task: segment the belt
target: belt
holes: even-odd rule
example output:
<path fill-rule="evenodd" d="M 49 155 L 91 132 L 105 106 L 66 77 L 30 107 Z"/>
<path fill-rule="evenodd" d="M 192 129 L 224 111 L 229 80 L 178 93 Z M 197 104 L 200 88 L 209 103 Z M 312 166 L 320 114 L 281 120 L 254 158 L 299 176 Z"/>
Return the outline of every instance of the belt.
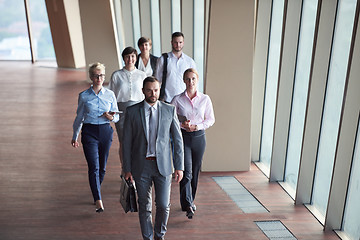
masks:
<path fill-rule="evenodd" d="M 187 132 L 185 129 L 181 129 L 182 134 L 188 136 L 194 136 L 194 137 L 203 135 L 205 134 L 205 130 L 200 130 L 191 132 Z"/>
<path fill-rule="evenodd" d="M 146 160 L 156 161 L 156 157 L 146 157 Z"/>

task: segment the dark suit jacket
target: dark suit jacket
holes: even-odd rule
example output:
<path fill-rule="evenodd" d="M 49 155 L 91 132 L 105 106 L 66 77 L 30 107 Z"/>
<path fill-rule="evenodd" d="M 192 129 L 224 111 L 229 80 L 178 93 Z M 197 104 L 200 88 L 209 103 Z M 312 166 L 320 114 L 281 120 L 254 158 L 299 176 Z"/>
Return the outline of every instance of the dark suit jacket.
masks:
<path fill-rule="evenodd" d="M 152 77 L 153 76 L 155 76 L 157 63 L 158 57 L 154 56 L 155 55 L 150 54 L 150 61 L 151 67 L 153 71 Z M 135 63 L 135 67 L 138 68 L 139 62 L 140 54 L 139 54 Z"/>
<path fill-rule="evenodd" d="M 161 175 L 165 176 L 172 175 L 173 167 L 177 170 L 184 170 L 184 164 L 183 141 L 179 123 L 176 112 L 175 107 L 172 105 L 158 101 L 158 128 L 156 144 L 156 158 L 158 169 Z M 123 154 L 123 168 L 124 172 L 131 172 L 134 177 L 140 177 L 143 170 L 144 164 L 146 160 L 147 147 L 148 143 L 146 137 L 146 123 L 144 105 L 144 101 L 127 108 L 124 125 L 122 150 Z M 170 141 L 171 137 L 173 141 L 174 151 L 173 161 L 171 163 L 171 159 L 172 150 Z"/>

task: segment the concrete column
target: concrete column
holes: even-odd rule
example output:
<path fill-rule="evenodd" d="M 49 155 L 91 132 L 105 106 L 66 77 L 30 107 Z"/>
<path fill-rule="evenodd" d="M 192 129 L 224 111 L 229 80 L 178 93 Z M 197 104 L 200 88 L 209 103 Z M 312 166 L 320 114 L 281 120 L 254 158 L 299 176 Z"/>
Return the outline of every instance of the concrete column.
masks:
<path fill-rule="evenodd" d="M 71 68 L 80 68 L 85 66 L 84 48 L 83 43 L 83 38 L 80 18 L 79 11 L 79 4 L 78 0 L 45 0 L 53 41 L 58 67 Z"/>
<path fill-rule="evenodd" d="M 219 0 L 212 0 L 210 8 L 210 16 L 207 59 L 206 92 L 212 100 L 214 108 L 216 121 L 214 126 L 206 131 L 207 137 L 207 145 L 203 165 L 203 171 L 247 171 L 250 167 L 251 155 L 250 150 L 251 136 L 251 109 L 252 87 L 252 80 L 254 45 L 254 14 L 255 2 L 252 0 L 242 0 L 244 1 L 232 0 L 225 1 Z"/>

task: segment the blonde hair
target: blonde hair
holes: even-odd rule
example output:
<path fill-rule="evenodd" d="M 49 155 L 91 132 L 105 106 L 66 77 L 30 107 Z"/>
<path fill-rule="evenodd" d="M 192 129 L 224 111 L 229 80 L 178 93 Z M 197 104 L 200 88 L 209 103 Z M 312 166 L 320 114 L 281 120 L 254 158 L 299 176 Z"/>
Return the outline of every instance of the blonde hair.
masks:
<path fill-rule="evenodd" d="M 194 73 L 197 77 L 198 79 L 199 77 L 199 75 L 197 71 L 195 71 L 197 70 L 193 68 L 189 68 L 186 70 L 185 71 L 183 75 L 183 80 L 185 80 L 185 78 L 186 74 L 192 72 L 190 73 Z"/>
<path fill-rule="evenodd" d="M 96 71 L 94 70 L 99 70 L 103 72 L 105 72 L 105 65 L 99 62 L 95 62 L 97 63 L 90 64 L 89 67 L 89 74 L 90 76 L 94 74 L 93 73 Z"/>

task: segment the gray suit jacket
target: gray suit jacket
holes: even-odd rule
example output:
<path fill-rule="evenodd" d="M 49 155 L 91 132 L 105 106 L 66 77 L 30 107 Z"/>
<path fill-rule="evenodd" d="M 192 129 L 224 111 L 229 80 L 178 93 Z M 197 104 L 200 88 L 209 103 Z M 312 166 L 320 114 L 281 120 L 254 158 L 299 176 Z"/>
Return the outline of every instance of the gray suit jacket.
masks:
<path fill-rule="evenodd" d="M 171 175 L 173 170 L 171 160 L 171 155 L 172 151 L 170 139 L 173 139 L 174 150 L 173 167 L 177 170 L 184 170 L 184 164 L 183 141 L 179 123 L 176 113 L 175 106 L 159 101 L 158 110 L 158 130 L 156 144 L 156 158 L 158 169 L 161 175 L 166 176 Z M 134 177 L 140 177 L 143 170 L 145 161 L 150 161 L 145 159 L 147 151 L 146 127 L 146 123 L 144 107 L 144 101 L 127 108 L 124 125 L 123 140 L 122 150 L 123 152 L 123 172 L 131 172 Z"/>

